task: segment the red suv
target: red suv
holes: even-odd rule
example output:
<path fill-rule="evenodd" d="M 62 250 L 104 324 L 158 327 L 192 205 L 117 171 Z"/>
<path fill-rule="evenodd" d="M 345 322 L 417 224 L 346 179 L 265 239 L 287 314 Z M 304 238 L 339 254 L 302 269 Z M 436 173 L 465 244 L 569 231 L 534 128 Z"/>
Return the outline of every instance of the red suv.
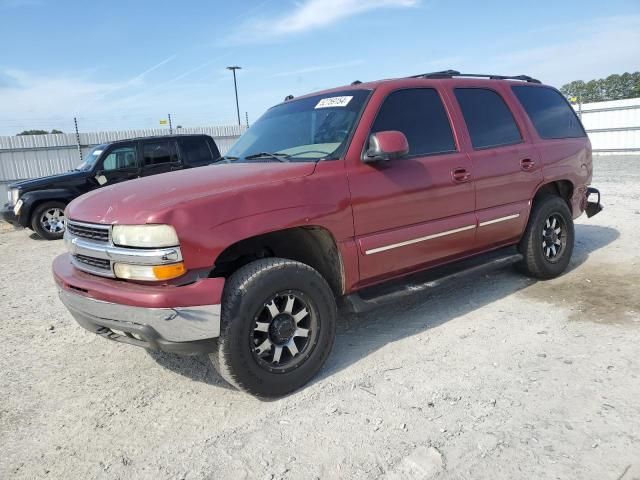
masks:
<path fill-rule="evenodd" d="M 561 93 L 527 76 L 510 77 L 462 74 L 448 71 L 406 78 L 360 83 L 286 100 L 267 111 L 214 166 L 159 175 L 99 189 L 72 201 L 66 209 L 68 252 L 54 260 L 53 271 L 64 304 L 83 327 L 112 340 L 177 353 L 207 353 L 222 376 L 237 387 L 258 396 L 279 396 L 297 389 L 314 376 L 329 355 L 334 339 L 338 298 L 358 310 L 435 283 L 434 278 L 449 278 L 487 266 L 516 262 L 524 273 L 543 280 L 561 275 L 569 263 L 574 243 L 573 220 L 586 209 L 589 216 L 601 211 L 599 191 L 588 187 L 592 177 L 591 147 L 581 123 Z"/>

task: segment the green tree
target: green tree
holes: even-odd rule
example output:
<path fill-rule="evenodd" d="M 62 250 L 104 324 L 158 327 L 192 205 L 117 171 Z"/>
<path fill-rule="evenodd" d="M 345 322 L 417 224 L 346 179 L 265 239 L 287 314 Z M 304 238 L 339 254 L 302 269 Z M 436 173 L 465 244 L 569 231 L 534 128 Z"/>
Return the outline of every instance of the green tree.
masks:
<path fill-rule="evenodd" d="M 618 74 L 612 74 L 605 78 L 597 79 L 593 79 L 586 82 L 579 80 L 573 81 L 562 86 L 560 90 L 566 97 L 576 97 L 584 103 L 611 100 L 615 100 L 640 97 L 640 72 L 630 73 L 626 72 L 620 75 Z"/>
<path fill-rule="evenodd" d="M 45 130 L 37 129 L 34 129 L 30 130 L 25 130 L 17 134 L 17 136 L 32 135 L 37 135 L 56 134 L 60 134 L 65 133 L 60 130 L 54 129 L 49 132 Z"/>

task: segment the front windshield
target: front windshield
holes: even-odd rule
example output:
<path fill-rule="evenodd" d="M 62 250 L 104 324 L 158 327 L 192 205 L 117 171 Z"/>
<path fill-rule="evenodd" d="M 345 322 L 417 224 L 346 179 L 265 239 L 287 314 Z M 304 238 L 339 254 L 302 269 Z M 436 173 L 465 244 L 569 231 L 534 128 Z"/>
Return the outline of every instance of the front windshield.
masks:
<path fill-rule="evenodd" d="M 90 171 L 95 165 L 100 155 L 106 147 L 105 145 L 99 145 L 95 147 L 84 157 L 83 162 L 76 167 L 75 170 L 80 171 Z"/>
<path fill-rule="evenodd" d="M 227 159 L 243 161 L 250 157 L 258 157 L 273 158 L 273 153 L 292 161 L 313 161 L 326 158 L 337 158 L 341 153 L 370 92 L 363 89 L 337 92 L 288 101 L 270 109 L 251 126 L 225 155 Z"/>

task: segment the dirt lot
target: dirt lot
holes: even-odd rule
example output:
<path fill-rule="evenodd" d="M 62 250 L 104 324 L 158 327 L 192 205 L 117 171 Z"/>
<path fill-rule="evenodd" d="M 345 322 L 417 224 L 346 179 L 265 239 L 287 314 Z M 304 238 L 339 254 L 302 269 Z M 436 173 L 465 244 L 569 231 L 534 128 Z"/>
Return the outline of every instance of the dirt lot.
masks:
<path fill-rule="evenodd" d="M 592 219 L 580 218 L 576 224 L 577 242 L 570 273 L 550 282 L 534 282 L 510 270 L 475 277 L 358 317 L 342 315 L 334 351 L 323 371 L 308 388 L 279 401 L 263 402 L 230 389 L 209 367 L 205 359 L 156 354 L 100 339 L 77 326 L 58 300 L 50 272 L 51 260 L 64 249 L 62 244 L 30 239 L 29 232 L 0 230 L 0 304 L 5 315 L 0 325 L 0 478 L 147 478 L 151 479 L 250 478 L 394 478 L 495 479 L 500 478 L 625 479 L 640 478 L 640 158 L 597 157 L 594 184 L 602 189 L 606 211 Z"/>

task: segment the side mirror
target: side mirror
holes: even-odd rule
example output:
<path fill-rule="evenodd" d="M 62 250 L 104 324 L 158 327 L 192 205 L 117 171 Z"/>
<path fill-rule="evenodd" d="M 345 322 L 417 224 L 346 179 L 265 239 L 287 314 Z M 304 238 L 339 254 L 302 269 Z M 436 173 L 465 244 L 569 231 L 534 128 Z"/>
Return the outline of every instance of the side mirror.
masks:
<path fill-rule="evenodd" d="M 373 163 L 383 161 L 387 161 L 407 155 L 409 151 L 409 145 L 406 136 L 401 132 L 392 130 L 379 132 L 372 134 L 369 139 L 369 147 L 364 156 L 363 161 L 366 163 Z"/>

